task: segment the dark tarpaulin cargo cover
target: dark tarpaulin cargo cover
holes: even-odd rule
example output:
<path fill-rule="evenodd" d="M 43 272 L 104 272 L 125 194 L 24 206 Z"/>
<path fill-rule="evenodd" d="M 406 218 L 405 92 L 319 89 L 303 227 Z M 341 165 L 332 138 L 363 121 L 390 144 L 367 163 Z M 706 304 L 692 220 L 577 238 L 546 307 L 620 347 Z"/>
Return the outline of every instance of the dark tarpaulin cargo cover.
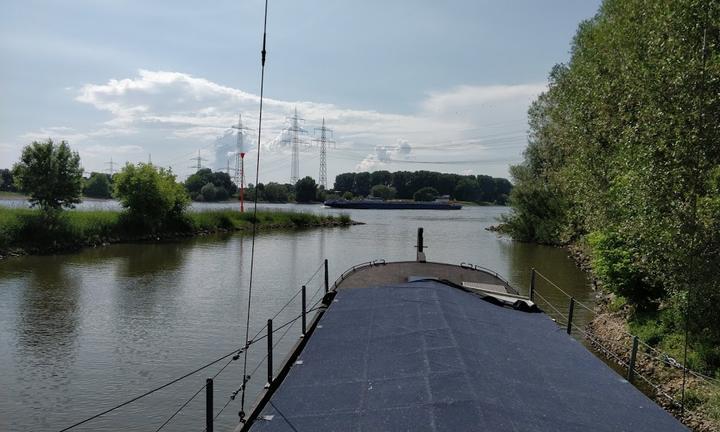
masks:
<path fill-rule="evenodd" d="M 340 290 L 295 364 L 250 430 L 318 432 L 323 431 L 535 431 L 683 431 L 688 430 L 568 335 L 544 314 L 522 312 L 492 304 L 471 293 L 437 282 L 426 281 L 389 286 Z"/>

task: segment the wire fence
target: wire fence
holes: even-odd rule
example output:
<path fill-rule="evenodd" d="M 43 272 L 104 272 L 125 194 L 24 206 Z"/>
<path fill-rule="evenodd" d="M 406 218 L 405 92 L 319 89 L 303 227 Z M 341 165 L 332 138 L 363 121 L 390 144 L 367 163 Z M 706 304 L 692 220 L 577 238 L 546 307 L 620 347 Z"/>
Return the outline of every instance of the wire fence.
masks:
<path fill-rule="evenodd" d="M 323 308 L 321 303 L 328 288 L 327 259 L 314 270 L 314 271 L 301 287 L 295 291 L 283 305 L 269 318 L 274 321 L 285 312 L 285 316 L 290 315 L 281 325 L 273 326 L 272 335 L 280 334 L 273 338 L 272 350 L 276 351 L 283 343 L 291 343 L 286 338 L 294 328 L 296 330 L 303 318 L 315 319 L 310 314 Z M 192 371 L 119 404 L 99 412 L 60 430 L 60 432 L 65 432 L 104 416 L 191 377 L 219 363 L 223 365 L 210 378 L 214 380 L 227 370 L 232 363 L 240 358 L 242 354 L 256 347 L 258 343 L 268 338 L 268 323 L 266 322 L 244 346 L 238 347 L 224 355 Z M 247 391 L 247 381 L 257 373 L 263 366 L 267 366 L 267 361 L 270 354 L 267 350 L 263 357 L 259 359 L 247 376 L 244 384 L 230 395 L 219 411 L 212 416 L 214 421 L 230 406 L 240 392 Z M 185 400 L 154 431 L 160 432 L 171 424 L 208 386 L 208 380 Z M 274 371 L 282 367 L 281 363 L 273 366 Z M 299 300 L 299 296 L 306 296 L 304 304 Z M 298 330 L 298 338 L 302 337 L 303 329 Z M 292 313 L 288 312 L 292 306 L 298 312 Z M 327 272 L 322 272 L 324 267 Z M 309 291 L 311 295 L 306 297 Z"/>
<path fill-rule="evenodd" d="M 305 299 L 305 305 L 295 305 L 298 310 L 303 310 L 300 314 L 295 316 L 272 330 L 273 338 L 272 348 L 275 353 L 292 329 L 296 328 L 304 316 L 320 309 L 319 305 L 323 300 L 325 292 L 328 288 L 327 284 L 327 275 L 321 272 L 323 268 L 327 269 L 327 264 L 323 261 L 313 273 L 305 282 L 289 299 L 269 320 L 274 320 L 305 292 L 306 297 L 309 290 L 313 293 Z M 225 403 L 213 417 L 213 422 L 228 408 L 241 392 L 247 391 L 246 385 L 241 385 L 238 389 L 232 392 Z M 264 356 L 257 362 L 255 366 L 248 374 L 246 381 L 249 381 L 263 366 L 268 367 L 267 364 L 270 352 L 266 352 Z M 255 343 L 268 338 L 267 334 L 268 324 L 266 323 L 256 334 L 251 340 Z M 274 364 L 272 373 L 275 374 L 282 364 Z M 304 329 L 300 329 L 298 333 L 298 337 L 302 337 Z M 275 338 L 275 334 L 281 332 L 279 337 Z M 324 278 L 320 278 L 319 275 L 324 275 Z M 266 333 L 261 336 L 264 331 Z"/>
<path fill-rule="evenodd" d="M 585 342 L 593 349 L 615 365 L 616 371 L 625 376 L 646 393 L 648 393 L 673 413 L 682 415 L 683 419 L 689 414 L 699 414 L 696 410 L 682 399 L 682 393 L 678 395 L 677 382 L 682 376 L 684 371 L 695 380 L 692 384 L 695 388 L 704 388 L 720 392 L 720 380 L 688 368 L 667 353 L 661 351 L 634 335 L 623 327 L 617 326 L 613 327 L 613 338 L 602 338 L 594 332 L 592 320 L 599 315 L 595 309 L 576 299 L 570 294 L 537 270 L 532 270 L 544 284 L 536 283 L 534 276 L 531 291 L 532 300 L 552 319 L 560 326 L 565 327 L 570 335 Z M 583 325 L 579 319 L 575 319 L 569 324 L 568 320 L 572 315 L 571 310 L 575 307 L 580 307 L 587 315 L 587 324 Z M 545 289 L 539 290 L 540 285 L 545 285 Z M 563 313 L 565 307 L 569 308 Z"/>

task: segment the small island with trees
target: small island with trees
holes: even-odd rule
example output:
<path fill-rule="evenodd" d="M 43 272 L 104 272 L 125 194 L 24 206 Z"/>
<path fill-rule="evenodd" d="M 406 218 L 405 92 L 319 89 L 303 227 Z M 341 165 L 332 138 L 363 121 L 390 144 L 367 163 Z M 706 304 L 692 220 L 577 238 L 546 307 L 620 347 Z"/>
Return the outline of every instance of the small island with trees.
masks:
<path fill-rule="evenodd" d="M 255 221 L 260 229 L 335 226 L 345 226 L 355 223 L 346 215 L 335 216 L 285 211 L 258 211 L 256 220 L 251 212 L 242 213 L 233 209 L 188 211 L 191 199 L 210 200 L 233 192 L 234 185 L 227 174 L 201 170 L 191 176 L 185 184 L 178 183 L 172 171 L 149 163 L 127 164 L 113 176 L 94 172 L 85 180 L 78 153 L 71 150 L 65 141 L 58 143 L 49 140 L 42 142 L 34 142 L 24 148 L 19 162 L 11 170 L 3 170 L 0 177 L 7 193 L 20 192 L 27 195 L 31 208 L 14 208 L 0 207 L 0 255 L 30 253 L 48 253 L 110 243 L 183 237 L 216 232 L 226 232 L 249 229 Z M 97 198 L 116 198 L 124 210 L 82 210 L 68 211 L 81 202 L 83 196 Z"/>

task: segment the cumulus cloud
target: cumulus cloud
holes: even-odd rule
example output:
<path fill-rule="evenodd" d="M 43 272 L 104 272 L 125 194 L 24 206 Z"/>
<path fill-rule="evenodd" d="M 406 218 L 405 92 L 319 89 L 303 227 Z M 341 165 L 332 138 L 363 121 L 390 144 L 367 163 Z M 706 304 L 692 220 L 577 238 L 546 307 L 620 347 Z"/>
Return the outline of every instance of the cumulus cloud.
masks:
<path fill-rule="evenodd" d="M 519 101 L 529 103 L 547 88 L 547 84 L 523 84 L 519 85 L 506 85 L 474 86 L 462 85 L 445 92 L 431 92 L 422 104 L 425 111 L 431 113 L 458 113 L 475 112 L 480 108 L 491 108 L 514 103 Z"/>
<path fill-rule="evenodd" d="M 395 161 L 431 160 L 446 157 L 453 152 L 458 157 L 477 159 L 484 155 L 497 156 L 490 150 L 502 145 L 518 147 L 517 155 L 525 141 L 526 112 L 529 102 L 546 88 L 546 84 L 519 84 L 521 85 L 463 86 L 428 93 L 414 112 L 396 113 L 354 109 L 321 102 L 264 99 L 262 147 L 266 159 L 276 165 L 289 161 L 289 147 L 283 132 L 295 108 L 306 121 L 305 127 L 310 133 L 323 117 L 329 127 L 334 129 L 338 145 L 329 152 L 331 178 L 337 166 L 340 170 L 392 168 Z M 107 146 L 108 153 L 119 156 L 152 151 L 154 161 L 166 160 L 175 166 L 184 167 L 190 164 L 189 157 L 199 147 L 203 148 L 203 156 L 211 161 L 215 168 L 226 166 L 228 155 L 234 151 L 237 131 L 230 127 L 237 123 L 238 112 L 242 112 L 244 125 L 257 125 L 258 95 L 180 72 L 139 70 L 135 77 L 111 79 L 104 83 L 88 83 L 76 89 L 75 100 L 107 114 L 108 118 L 93 130 L 78 131 L 70 128 L 48 128 L 26 134 L 23 138 L 36 139 L 62 137 L 80 145 L 82 151 L 95 154 L 91 147 L 95 145 Z M 249 130 L 245 142 L 245 152 L 256 152 L 257 137 Z M 313 134 L 309 133 L 300 149 L 306 152 L 317 152 L 312 144 Z M 187 156 L 176 156 L 180 151 Z"/>
<path fill-rule="evenodd" d="M 374 171 L 379 169 L 394 161 L 403 160 L 409 160 L 412 150 L 412 148 L 406 139 L 398 139 L 396 146 L 376 146 L 373 153 L 367 155 L 361 162 L 356 165 L 355 170 L 359 172 L 366 171 Z"/>

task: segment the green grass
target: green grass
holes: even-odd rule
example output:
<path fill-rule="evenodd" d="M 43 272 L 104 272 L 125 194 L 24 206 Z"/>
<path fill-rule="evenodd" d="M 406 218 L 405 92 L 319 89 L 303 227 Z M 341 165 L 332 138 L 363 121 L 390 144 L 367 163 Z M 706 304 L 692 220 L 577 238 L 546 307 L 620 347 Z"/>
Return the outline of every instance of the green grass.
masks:
<path fill-rule="evenodd" d="M 295 228 L 330 225 L 348 225 L 352 222 L 348 215 L 330 216 L 305 213 L 278 211 L 258 211 L 257 220 L 260 228 Z M 186 215 L 192 227 L 197 230 L 240 230 L 250 228 L 253 221 L 253 216 L 252 212 L 240 213 L 234 210 L 212 210 L 199 212 L 191 212 Z"/>
<path fill-rule="evenodd" d="M 55 219 L 48 219 L 37 209 L 28 209 L 0 208 L 0 252 L 16 248 L 23 249 L 28 252 L 48 252 L 110 242 L 117 242 L 152 236 L 169 237 L 176 235 L 191 235 L 206 232 L 245 230 L 252 227 L 253 219 L 252 213 L 240 213 L 234 210 L 214 210 L 186 213 L 181 220 L 170 221 L 160 232 L 145 232 L 142 227 L 126 218 L 124 212 L 109 210 L 81 211 L 77 210 L 64 211 Z M 259 211 L 257 215 L 258 228 L 263 229 L 347 225 L 352 223 L 348 215 L 330 216 L 281 211 Z"/>
<path fill-rule="evenodd" d="M 630 332 L 660 351 L 682 363 L 684 359 L 685 347 L 685 335 L 681 317 L 678 316 L 678 312 L 672 308 L 667 308 L 662 310 L 635 313 L 628 322 Z M 720 384 L 704 383 L 697 383 L 689 387 L 686 394 L 686 402 L 689 409 L 696 410 L 706 413 L 715 426 L 720 427 Z M 687 364 L 689 368 L 720 379 L 720 369 L 718 365 L 720 358 L 720 347 L 710 346 L 693 339 L 687 351 Z M 675 396 L 679 401 L 680 397 L 679 390 Z"/>
<path fill-rule="evenodd" d="M 63 212 L 55 219 L 46 219 L 40 211 L 32 209 L 18 209 L 0 208 L 0 249 L 15 247 L 37 249 L 49 248 L 54 249 L 77 246 L 86 243 L 96 243 L 118 235 L 120 213 L 111 211 L 71 211 Z"/>

